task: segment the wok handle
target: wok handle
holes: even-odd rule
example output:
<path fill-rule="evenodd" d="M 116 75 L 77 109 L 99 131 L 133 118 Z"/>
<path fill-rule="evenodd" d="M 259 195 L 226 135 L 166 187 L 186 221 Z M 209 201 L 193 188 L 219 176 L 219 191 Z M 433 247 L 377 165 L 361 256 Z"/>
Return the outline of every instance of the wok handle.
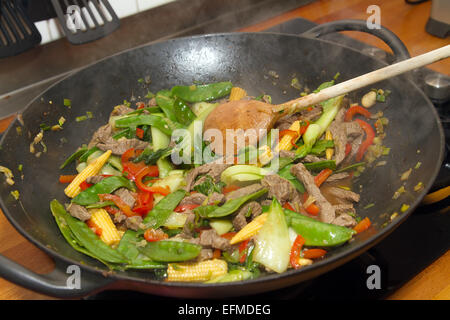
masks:
<path fill-rule="evenodd" d="M 55 268 L 51 273 L 45 274 L 37 274 L 25 268 L 21 265 L 0 254 L 0 277 L 25 288 L 50 296 L 61 298 L 79 298 L 100 291 L 115 281 L 82 269 L 77 265 L 71 265 L 55 260 Z M 78 283 L 76 277 L 80 277 Z"/>
<path fill-rule="evenodd" d="M 321 24 L 309 30 L 302 34 L 304 36 L 313 38 L 317 38 L 323 35 L 343 31 L 358 31 L 367 33 L 376 36 L 386 43 L 392 50 L 395 56 L 396 61 L 406 60 L 411 57 L 406 47 L 400 39 L 390 30 L 382 26 L 378 29 L 368 29 L 366 20 L 340 20 L 327 23 Z"/>

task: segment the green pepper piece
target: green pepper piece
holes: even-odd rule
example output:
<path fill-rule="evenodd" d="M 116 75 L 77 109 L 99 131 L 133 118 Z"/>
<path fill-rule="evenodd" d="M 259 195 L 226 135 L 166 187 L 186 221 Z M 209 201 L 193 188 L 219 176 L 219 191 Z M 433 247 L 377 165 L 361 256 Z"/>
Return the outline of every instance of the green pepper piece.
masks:
<path fill-rule="evenodd" d="M 151 114 L 146 115 L 145 113 L 141 115 L 129 116 L 115 120 L 115 126 L 118 128 L 134 128 L 134 129 L 138 126 L 144 125 L 148 125 L 156 127 L 164 133 L 170 136 L 173 130 L 179 128 L 183 128 L 182 125 L 170 120 L 160 116 L 156 116 Z"/>
<path fill-rule="evenodd" d="M 201 206 L 194 209 L 194 212 L 205 218 L 217 218 L 227 216 L 233 213 L 241 207 L 245 202 L 259 198 L 267 192 L 267 189 L 263 189 L 251 194 L 227 201 L 221 206 L 212 205 L 206 206 Z"/>
<path fill-rule="evenodd" d="M 173 121 L 177 121 L 177 118 L 174 109 L 174 101 L 171 97 L 171 91 L 169 90 L 162 90 L 157 93 L 155 98 L 157 104 L 161 109 L 168 119 L 172 120 Z"/>
<path fill-rule="evenodd" d="M 146 259 L 145 260 L 140 258 L 140 253 L 138 249 L 137 244 L 144 239 L 138 235 L 135 231 L 127 230 L 122 237 L 120 242 L 117 248 L 118 253 L 119 252 L 131 262 L 125 266 L 125 269 L 145 269 L 164 268 L 167 266 L 164 264 Z"/>
<path fill-rule="evenodd" d="M 70 230 L 79 243 L 94 257 L 107 262 L 116 263 L 125 263 L 128 261 L 118 251 L 113 249 L 104 243 L 84 222 L 72 217 L 56 199 L 51 201 L 50 206 L 52 212 L 54 216 L 62 217 L 67 224 Z M 62 235 L 67 237 L 67 232 Z M 72 245 L 72 241 L 68 243 Z"/>
<path fill-rule="evenodd" d="M 166 262 L 177 262 L 190 260 L 196 258 L 199 254 L 202 248 L 202 246 L 186 242 L 174 241 L 162 240 L 155 242 L 150 242 L 144 247 L 138 249 L 142 254 L 148 257 L 153 260 L 157 261 Z"/>
<path fill-rule="evenodd" d="M 288 221 L 288 224 L 296 233 L 301 235 L 305 240 L 305 246 L 336 246 L 344 243 L 351 239 L 355 232 L 354 230 L 344 227 L 321 222 L 289 210 L 285 209 L 285 214 Z"/>
<path fill-rule="evenodd" d="M 88 205 L 96 203 L 100 201 L 98 194 L 109 194 L 119 188 L 124 187 L 131 190 L 135 189 L 133 184 L 134 183 L 124 177 L 120 176 L 111 176 L 113 177 L 108 177 L 78 194 L 72 201 L 73 202 L 80 205 Z"/>
<path fill-rule="evenodd" d="M 99 148 L 95 147 L 92 148 L 88 150 L 80 156 L 79 161 L 80 162 L 86 162 L 89 156 L 95 152 L 100 150 Z"/>
<path fill-rule="evenodd" d="M 228 82 L 221 82 L 203 85 L 181 86 L 177 86 L 173 87 L 171 91 L 172 95 L 180 98 L 188 102 L 195 102 L 210 101 L 218 99 L 230 94 L 231 90 L 233 86 L 231 82 L 227 81 Z"/>
<path fill-rule="evenodd" d="M 178 122 L 186 126 L 188 126 L 196 117 L 196 116 L 191 109 L 184 101 L 179 98 L 177 98 L 174 103 L 174 109 L 176 117 Z"/>
<path fill-rule="evenodd" d="M 161 199 L 147 215 L 143 221 L 144 224 L 150 228 L 156 229 L 162 226 L 173 211 L 186 194 L 185 190 L 178 190 L 173 192 Z"/>
<path fill-rule="evenodd" d="M 66 159 L 64 163 L 60 166 L 60 169 L 62 169 L 64 168 L 71 163 L 77 159 L 81 156 L 87 151 L 87 147 L 82 147 L 76 151 Z"/>

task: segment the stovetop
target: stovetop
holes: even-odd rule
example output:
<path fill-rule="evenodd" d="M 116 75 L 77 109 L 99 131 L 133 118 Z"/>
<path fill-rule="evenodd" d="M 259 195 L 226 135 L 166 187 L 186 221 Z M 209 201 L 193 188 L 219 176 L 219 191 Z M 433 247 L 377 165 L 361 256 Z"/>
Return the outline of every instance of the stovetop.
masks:
<path fill-rule="evenodd" d="M 253 296 L 241 297 L 240 300 L 251 299 L 261 299 L 346 300 L 382 299 L 387 297 L 449 250 L 450 246 L 450 234 L 447 229 L 450 224 L 450 199 L 448 198 L 436 204 L 419 207 L 410 217 L 382 242 L 355 259 L 332 271 L 309 281 L 283 289 Z M 441 118 L 446 137 L 446 158 L 440 173 L 434 185 L 434 189 L 449 185 L 450 169 L 450 102 L 443 104 L 435 104 Z M 107 291 L 85 298 L 89 300 L 106 299 L 133 299 L 170 300 L 170 298 L 156 296 L 129 291 Z M 300 34 L 315 26 L 313 22 L 304 19 L 298 18 L 276 26 L 266 31 L 293 34 Z M 372 47 L 354 39 L 338 34 L 330 34 L 322 38 L 356 48 L 363 51 L 381 53 Z M 366 269 L 372 265 L 377 265 L 381 272 L 381 289 L 368 289 L 367 280 L 370 275 Z M 423 77 L 435 72 L 425 67 L 414 73 L 415 80 L 419 87 L 423 87 Z M 393 57 L 383 51 L 380 56 L 389 63 L 393 61 Z"/>

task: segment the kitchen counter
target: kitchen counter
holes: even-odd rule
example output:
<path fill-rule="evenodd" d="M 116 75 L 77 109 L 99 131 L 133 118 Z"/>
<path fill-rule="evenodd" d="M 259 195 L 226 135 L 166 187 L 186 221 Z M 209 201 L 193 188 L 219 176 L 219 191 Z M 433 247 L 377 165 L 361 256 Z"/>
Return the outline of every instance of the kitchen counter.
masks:
<path fill-rule="evenodd" d="M 425 24 L 428 17 L 431 3 L 427 2 L 417 5 L 408 5 L 401 1 L 351 0 L 321 0 L 277 16 L 263 22 L 238 30 L 242 31 L 260 31 L 301 16 L 316 23 L 322 23 L 342 19 L 367 19 L 366 9 L 369 5 L 378 4 L 381 8 L 381 20 L 382 24 L 396 33 L 406 45 L 412 56 L 417 55 L 442 46 L 448 44 L 448 39 L 442 39 L 434 37 L 425 32 Z M 450 252 L 447 252 L 389 297 L 389 299 L 450 299 Z M 43 274 L 52 271 L 54 264 L 52 259 L 21 236 L 6 219 L 2 213 L 0 219 L 0 253 L 35 272 Z M 27 290 L 1 279 L 0 280 L 0 299 L 49 299 L 49 297 Z M 370 36 L 352 33 L 345 33 L 357 39 L 382 48 L 388 49 L 381 41 Z M 450 61 L 448 59 L 429 66 L 435 70 L 446 74 L 450 74 Z M 0 121 L 0 132 L 6 129 L 15 116 L 11 116 Z M 449 214 L 449 207 L 441 214 Z"/>

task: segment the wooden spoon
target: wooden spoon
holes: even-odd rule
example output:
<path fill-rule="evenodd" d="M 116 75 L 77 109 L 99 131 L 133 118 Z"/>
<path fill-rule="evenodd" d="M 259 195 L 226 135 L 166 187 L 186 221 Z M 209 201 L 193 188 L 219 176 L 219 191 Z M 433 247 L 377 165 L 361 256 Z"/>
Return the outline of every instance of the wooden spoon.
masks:
<path fill-rule="evenodd" d="M 230 101 L 220 105 L 211 112 L 206 119 L 204 125 L 204 130 L 213 129 L 217 129 L 221 131 L 223 138 L 223 150 L 226 150 L 226 129 L 254 129 L 260 139 L 264 133 L 270 130 L 279 119 L 283 117 L 324 101 L 353 91 L 375 83 L 446 58 L 450 56 L 450 44 L 443 47 L 429 52 L 368 73 L 324 89 L 317 93 L 313 93 L 306 96 L 277 105 L 268 104 L 261 101 L 251 100 L 246 100 Z M 213 151 L 216 148 L 212 146 Z"/>

